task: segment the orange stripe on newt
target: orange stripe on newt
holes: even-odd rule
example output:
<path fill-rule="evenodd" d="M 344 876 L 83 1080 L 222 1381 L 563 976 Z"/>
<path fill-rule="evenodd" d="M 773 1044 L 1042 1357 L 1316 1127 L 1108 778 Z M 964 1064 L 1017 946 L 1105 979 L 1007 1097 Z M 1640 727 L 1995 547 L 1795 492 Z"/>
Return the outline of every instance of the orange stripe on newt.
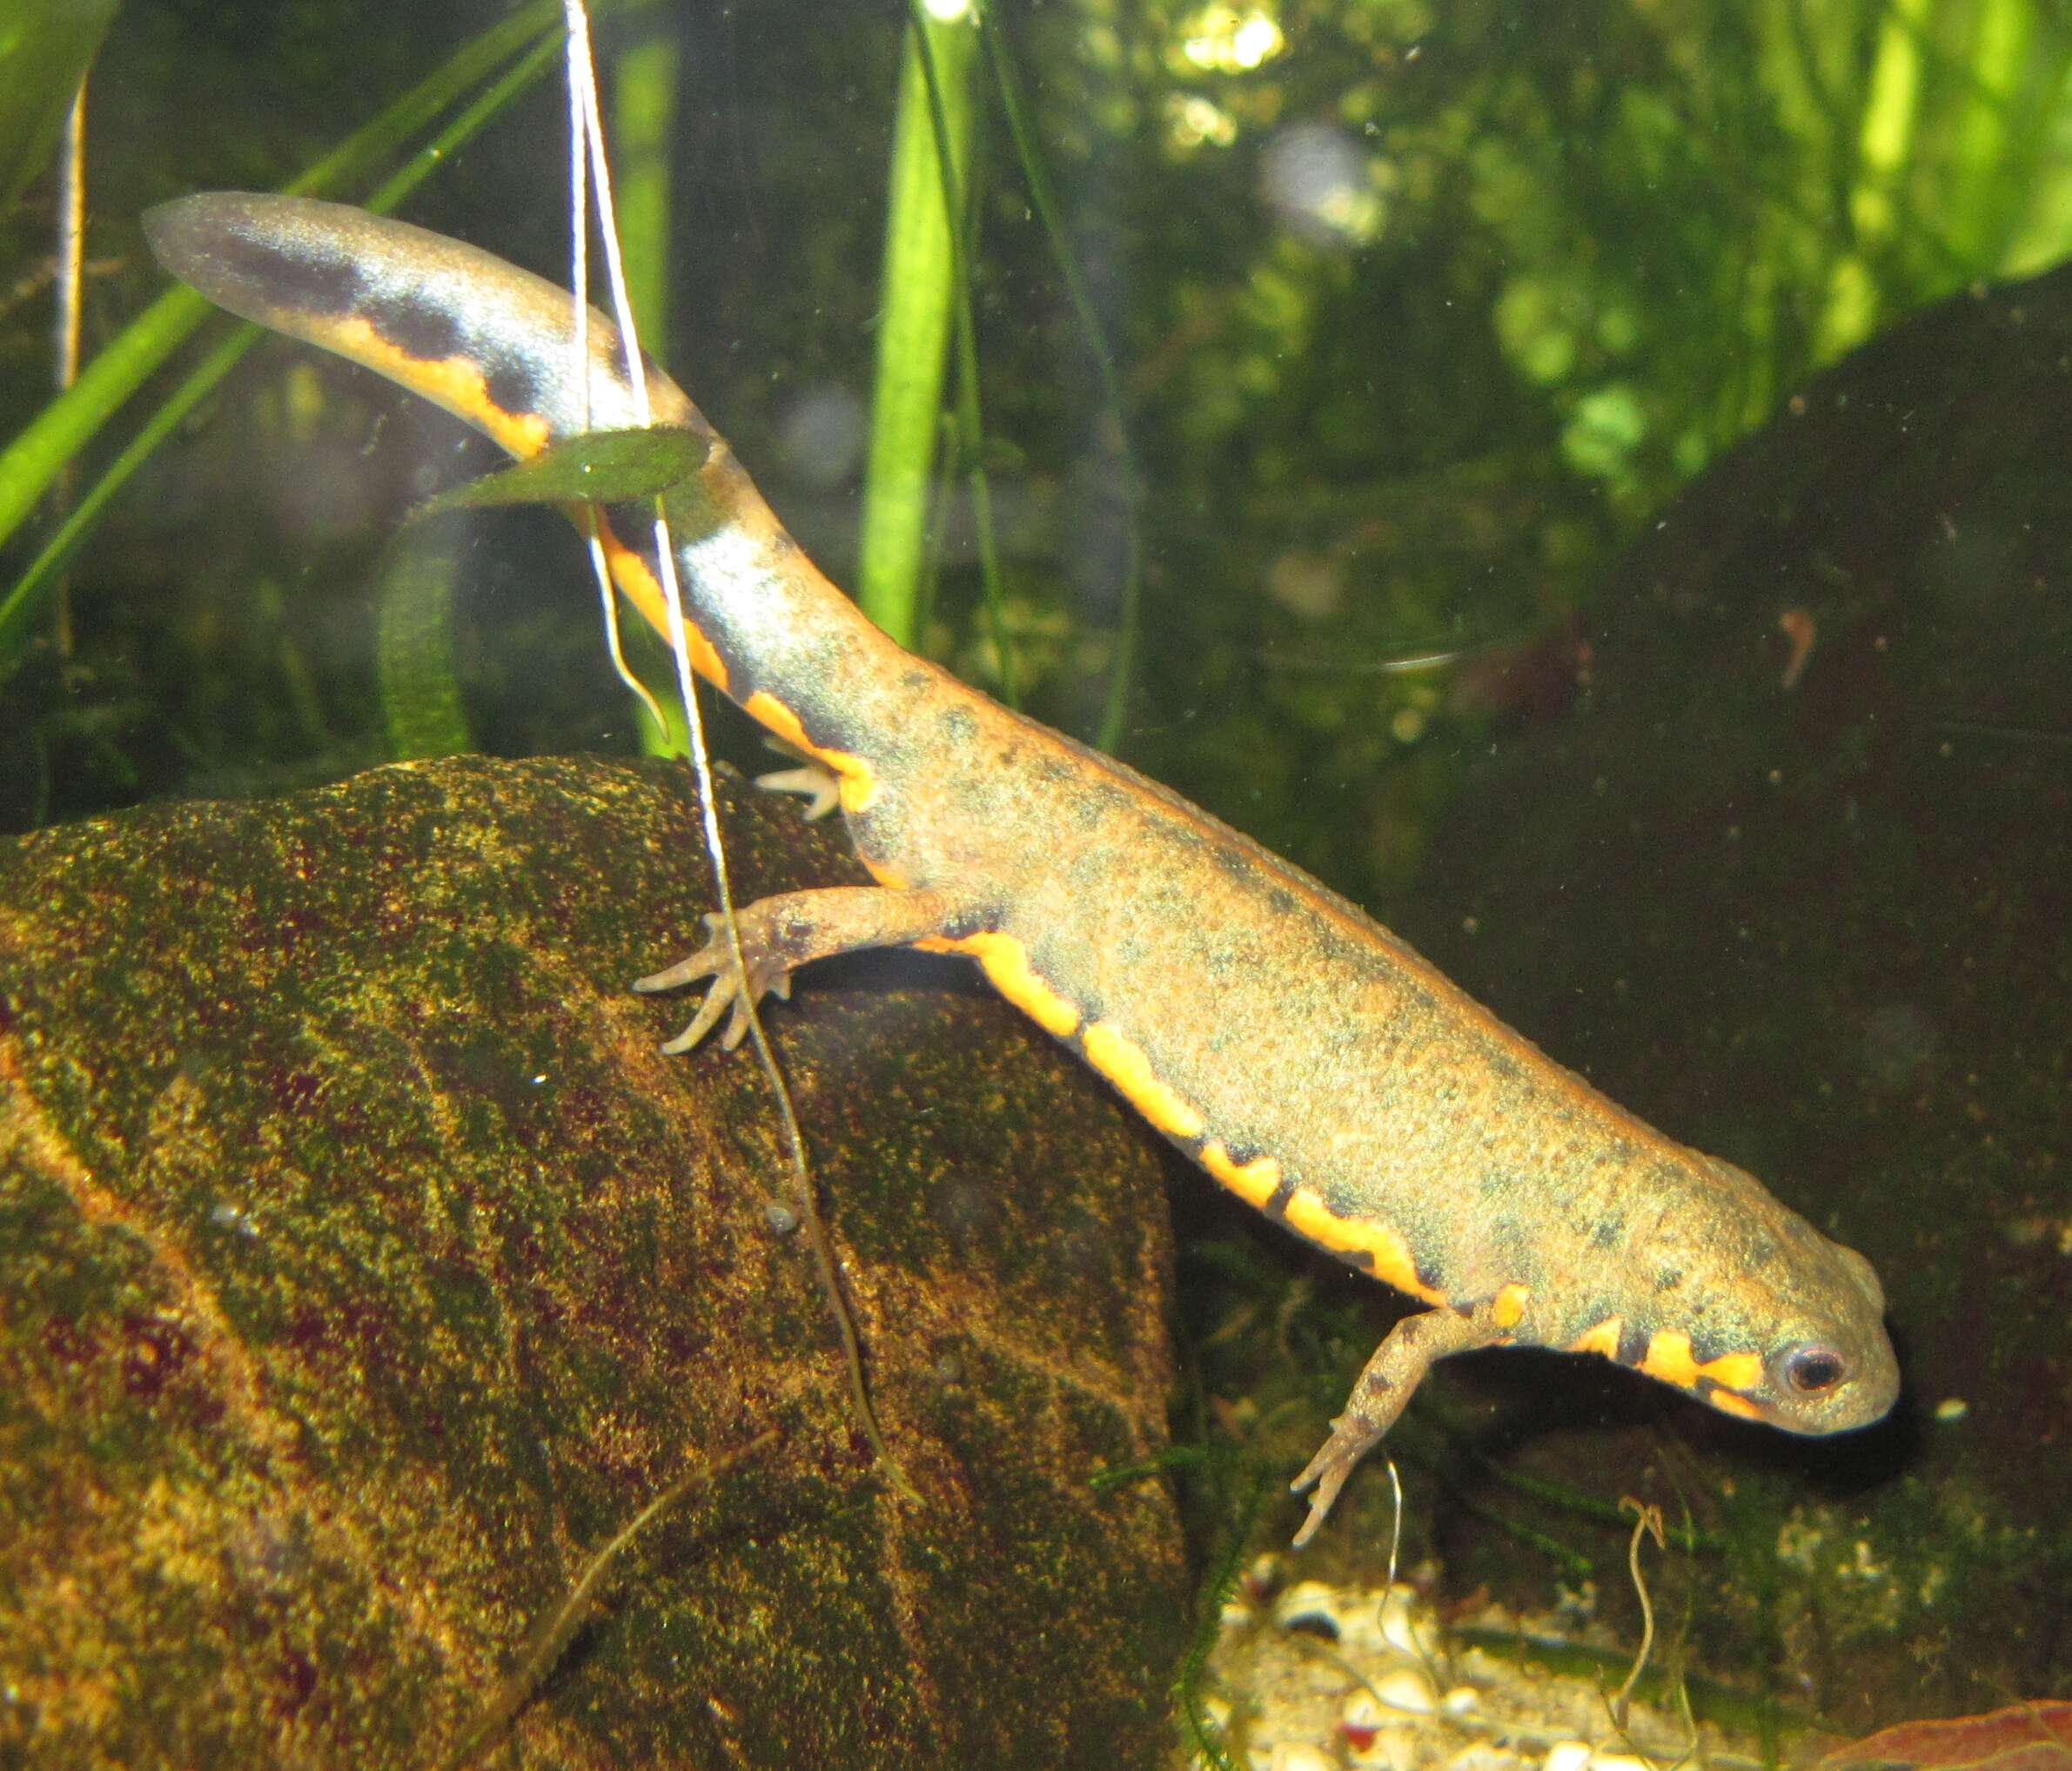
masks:
<path fill-rule="evenodd" d="M 1521 1283 L 1513 1282 L 1500 1288 L 1492 1301 L 1491 1319 L 1496 1327 L 1507 1332 L 1515 1326 L 1522 1316 L 1530 1295 L 1530 1288 Z"/>
<path fill-rule="evenodd" d="M 625 544 L 600 511 L 597 517 L 598 535 L 614 581 L 666 645 L 669 645 L 670 629 L 665 594 L 645 554 Z M 687 620 L 685 629 L 691 667 L 724 694 L 729 689 L 726 665 L 702 632 Z"/>
<path fill-rule="evenodd" d="M 898 890 L 913 889 L 913 879 L 900 869 L 881 859 L 875 860 L 860 855 L 858 859 L 877 883 Z M 912 943 L 924 951 L 949 951 L 956 950 L 942 945 L 929 946 L 922 943 Z"/>
<path fill-rule="evenodd" d="M 1702 1363 L 1695 1359 L 1689 1337 L 1680 1331 L 1663 1330 L 1652 1336 L 1638 1368 L 1647 1375 L 1688 1390 L 1697 1388 L 1702 1379 L 1729 1391 L 1740 1392 L 1753 1388 L 1763 1379 L 1763 1363 L 1760 1356 L 1748 1352 L 1732 1352 Z"/>
<path fill-rule="evenodd" d="M 482 430 L 515 458 L 528 459 L 544 449 L 553 436 L 549 420 L 539 413 L 510 411 L 492 397 L 480 364 L 463 355 L 435 359 L 416 356 L 389 340 L 365 316 L 352 315 L 333 320 L 310 315 L 297 315 L 298 327 L 312 342 L 372 369 L 439 405 Z"/>
<path fill-rule="evenodd" d="M 1199 1111 L 1156 1076 L 1148 1055 L 1110 1023 L 1101 1022 L 1086 1028 L 1083 1043 L 1087 1061 L 1127 1098 L 1156 1129 L 1175 1138 L 1191 1139 L 1201 1137 L 1206 1124 Z"/>
<path fill-rule="evenodd" d="M 911 943 L 918 949 L 933 952 L 965 954 L 976 958 L 998 992 L 1056 1037 L 1064 1038 L 1078 1029 L 1080 1012 L 1035 972 L 1023 943 L 1014 937 L 1002 933 L 983 932 L 965 937 L 926 936 Z"/>
<path fill-rule="evenodd" d="M 514 411 L 496 402 L 479 364 L 465 355 L 434 359 L 417 356 L 389 340 L 364 316 L 355 315 L 332 320 L 305 315 L 298 321 L 309 340 L 382 374 L 479 427 L 516 459 L 530 459 L 545 448 L 553 435 L 550 421 L 540 413 Z M 663 590 L 644 556 L 621 540 L 600 514 L 599 533 L 612 577 L 645 621 L 667 644 L 670 627 Z M 725 693 L 728 683 L 724 664 L 704 635 L 693 626 L 687 630 L 692 667 Z"/>
<path fill-rule="evenodd" d="M 1323 1247 L 1343 1253 L 1365 1253 L 1371 1258 L 1373 1275 L 1398 1289 L 1433 1305 L 1446 1302 L 1443 1293 L 1422 1283 L 1407 1244 L 1399 1233 L 1373 1219 L 1338 1217 L 1314 1190 L 1301 1188 L 1291 1197 L 1284 1217 L 1291 1228 Z"/>
<path fill-rule="evenodd" d="M 1573 1352 L 1593 1352 L 1615 1361 L 1624 1325 L 1622 1318 L 1614 1316 L 1601 1320 L 1589 1328 L 1570 1343 L 1566 1350 Z"/>
<path fill-rule="evenodd" d="M 1234 1162 L 1223 1141 L 1211 1141 L 1203 1147 L 1197 1157 L 1202 1166 L 1217 1180 L 1256 1208 L 1264 1208 L 1282 1183 L 1281 1164 L 1272 1156 L 1264 1156 L 1243 1165 Z"/>

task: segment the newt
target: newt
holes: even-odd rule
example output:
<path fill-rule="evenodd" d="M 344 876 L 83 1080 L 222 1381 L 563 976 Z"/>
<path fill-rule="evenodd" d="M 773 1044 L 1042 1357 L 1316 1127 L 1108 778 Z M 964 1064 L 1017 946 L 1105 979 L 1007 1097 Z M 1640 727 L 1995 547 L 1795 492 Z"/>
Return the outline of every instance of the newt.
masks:
<path fill-rule="evenodd" d="M 712 917 L 700 950 L 634 985 L 647 992 L 703 983 L 702 1004 L 666 1050 L 687 1051 L 717 1027 L 728 1049 L 743 1036 L 745 1000 L 788 989 L 793 971 L 826 956 L 892 945 L 971 957 L 1005 997 L 1093 1067 L 1137 1111 L 1224 1186 L 1298 1235 L 1425 1305 L 1385 1335 L 1293 1490 L 1314 1492 L 1297 1545 L 1312 1537 L 1361 1457 L 1384 1437 L 1435 1359 L 1494 1345 L 1592 1352 L 1682 1389 L 1720 1412 L 1807 1435 L 1860 1429 L 1888 1412 L 1900 1385 L 1879 1279 L 1864 1257 L 1822 1235 L 1741 1169 L 1672 1141 L 1545 1055 L 1350 902 L 1157 783 L 995 701 L 888 640 L 809 561 L 688 396 L 651 363 L 644 370 L 654 423 L 687 428 L 709 451 L 701 469 L 666 494 L 695 671 L 825 774 L 871 884 L 784 893 L 740 911 L 743 978 Z M 567 292 L 468 245 L 339 205 L 223 192 L 177 200 L 144 217 L 146 237 L 165 266 L 231 312 L 364 365 L 446 407 L 522 460 L 568 436 L 634 424 L 636 407 L 614 324 L 590 314 L 587 393 L 574 366 Z M 667 639 L 665 601 L 642 522 L 604 512 L 601 525 L 618 590 Z"/>

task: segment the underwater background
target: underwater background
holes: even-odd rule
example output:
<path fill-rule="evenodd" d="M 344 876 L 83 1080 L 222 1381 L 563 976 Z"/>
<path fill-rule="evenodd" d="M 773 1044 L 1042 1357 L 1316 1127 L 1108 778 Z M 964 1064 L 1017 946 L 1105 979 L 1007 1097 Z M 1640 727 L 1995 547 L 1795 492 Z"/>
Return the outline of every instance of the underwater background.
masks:
<path fill-rule="evenodd" d="M 1441 1368 L 1388 1441 L 1404 1481 L 1401 1560 L 1434 1604 L 1578 1618 L 1626 1645 L 1641 1633 L 1621 1497 L 1660 1505 L 1670 1530 L 1649 1571 L 1658 1674 L 1782 1756 L 1891 1722 L 2072 1694 L 2072 13 L 2050 0 L 1036 0 L 929 17 L 932 78 L 916 74 L 909 8 L 881 0 L 600 7 L 599 46 L 642 331 L 815 560 L 915 649 L 1177 789 L 1362 904 L 1551 1054 L 1672 1135 L 1741 1164 L 1881 1272 L 1908 1387 L 1888 1421 L 1838 1441 L 1803 1441 L 1727 1419 L 1598 1361 L 1498 1352 Z M 671 748 L 612 674 L 579 542 L 553 511 L 461 513 L 404 529 L 410 507 L 499 460 L 489 444 L 370 376 L 270 338 L 182 394 L 230 323 L 168 311 L 137 216 L 192 190 L 275 188 L 350 145 L 325 194 L 355 202 L 415 164 L 398 213 L 553 276 L 567 265 L 567 127 L 552 6 L 158 3 L 57 10 L 0 59 L 10 274 L 0 369 L 0 828 L 10 840 L 199 801 L 269 801 L 408 758 L 654 757 Z M 1229 1578 L 1284 1546 L 1301 1512 L 1281 1491 L 1403 1300 L 1321 1258 L 1170 1163 L 1177 1370 L 1153 1484 L 1171 1485 L 1173 1630 L 1143 1635 L 1147 1703 L 1190 1691 Z M 56 107 L 88 58 L 81 353 L 126 352 L 120 387 L 51 403 Z M 1314 1548 L 1270 1576 L 1379 1583 L 1388 1571 L 1391 1496 L 1375 1459 Z M 940 117 L 959 144 L 957 245 L 912 219 L 915 135 Z M 141 949 L 170 939 L 184 912 L 160 897 L 102 927 Z M 580 1713 L 609 1612 L 540 1703 Z M 38 1453 L 21 1377 L 0 1453 L 19 1475 Z M 103 502 L 98 479 L 173 399 L 184 401 Z M 714 748 L 754 773 L 756 736 L 725 709 Z M 410 154 L 486 91 L 479 117 L 421 163 Z M 448 69 L 451 85 L 404 116 L 397 101 Z"/>

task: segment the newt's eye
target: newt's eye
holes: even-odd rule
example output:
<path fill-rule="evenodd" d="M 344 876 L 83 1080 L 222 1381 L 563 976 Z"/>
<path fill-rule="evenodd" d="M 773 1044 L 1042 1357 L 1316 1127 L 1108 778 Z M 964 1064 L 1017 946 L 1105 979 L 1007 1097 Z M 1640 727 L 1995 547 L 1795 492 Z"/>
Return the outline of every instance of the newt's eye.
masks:
<path fill-rule="evenodd" d="M 1792 1390 L 1803 1396 L 1817 1396 L 1826 1393 L 1845 1379 L 1847 1374 L 1847 1364 L 1841 1354 L 1829 1346 L 1814 1343 L 1790 1349 L 1782 1361 L 1785 1379 Z"/>

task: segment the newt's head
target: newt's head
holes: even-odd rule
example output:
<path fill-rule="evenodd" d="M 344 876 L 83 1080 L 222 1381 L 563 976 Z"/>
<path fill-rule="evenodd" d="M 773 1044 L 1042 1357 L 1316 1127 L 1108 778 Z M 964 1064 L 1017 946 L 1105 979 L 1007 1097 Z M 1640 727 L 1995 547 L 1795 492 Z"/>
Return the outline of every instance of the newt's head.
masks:
<path fill-rule="evenodd" d="M 1897 1398 L 1901 1381 L 1897 1361 L 1883 1324 L 1884 1298 L 1876 1273 L 1865 1257 L 1803 1226 L 1818 1244 L 1820 1282 L 1809 1294 L 1798 1291 L 1769 1318 L 1769 1333 L 1733 1384 L 1719 1383 L 1703 1398 L 1717 1408 L 1799 1433 L 1825 1434 L 1863 1427 L 1884 1417 Z"/>
<path fill-rule="evenodd" d="M 1884 1326 L 1884 1295 L 1876 1273 L 1865 1257 L 1825 1237 L 1741 1171 L 1713 1158 L 1696 1157 L 1684 1175 L 1661 1190 L 1676 1203 L 1652 1224 L 1630 1269 L 1626 1311 L 1593 1327 L 1575 1344 L 1686 1390 L 1724 1412 L 1806 1435 L 1828 1434 L 1867 1426 L 1888 1412 L 1901 1387 L 1897 1360 Z"/>

